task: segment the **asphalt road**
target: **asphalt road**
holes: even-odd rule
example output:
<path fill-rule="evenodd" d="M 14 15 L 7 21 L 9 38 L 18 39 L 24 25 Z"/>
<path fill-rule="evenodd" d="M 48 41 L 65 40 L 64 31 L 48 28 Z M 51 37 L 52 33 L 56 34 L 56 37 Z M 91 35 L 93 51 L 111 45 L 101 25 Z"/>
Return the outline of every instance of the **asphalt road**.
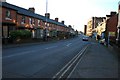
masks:
<path fill-rule="evenodd" d="M 3 75 L 2 73 L 3 78 L 51 78 L 62 68 L 77 54 L 79 53 L 82 48 L 88 44 L 90 44 L 90 42 L 82 41 L 82 36 L 78 36 L 80 37 L 72 38 L 74 39 L 64 40 L 52 43 L 41 44 L 33 45 L 35 44 L 28 46 L 24 46 L 11 48 L 3 49 L 2 60 L 3 61 L 2 65 Z"/>

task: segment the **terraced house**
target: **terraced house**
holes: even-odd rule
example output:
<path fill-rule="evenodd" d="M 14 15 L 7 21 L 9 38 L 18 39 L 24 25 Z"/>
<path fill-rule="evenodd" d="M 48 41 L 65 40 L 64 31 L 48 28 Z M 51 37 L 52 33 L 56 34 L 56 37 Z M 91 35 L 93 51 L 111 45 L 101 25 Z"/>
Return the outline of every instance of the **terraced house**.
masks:
<path fill-rule="evenodd" d="M 60 22 L 58 22 L 58 18 L 55 18 L 55 20 L 51 19 L 50 18 L 50 13 L 45 13 L 45 16 L 39 15 L 41 14 L 37 14 L 35 13 L 35 9 L 36 8 L 32 7 L 28 9 L 25 9 L 17 6 L 15 5 L 10 4 L 6 2 L 0 2 L 0 7 L 2 7 L 2 21 L 0 23 L 2 23 L 2 38 L 5 39 L 9 39 L 10 35 L 9 35 L 11 31 L 18 30 L 30 30 L 28 31 L 32 32 L 32 36 L 30 37 L 34 38 L 38 38 L 43 39 L 44 37 L 48 37 L 53 38 L 53 37 L 60 38 L 65 38 L 69 37 L 70 34 L 73 34 L 69 32 L 72 30 L 75 31 L 71 28 L 67 27 L 64 23 L 64 21 Z"/>

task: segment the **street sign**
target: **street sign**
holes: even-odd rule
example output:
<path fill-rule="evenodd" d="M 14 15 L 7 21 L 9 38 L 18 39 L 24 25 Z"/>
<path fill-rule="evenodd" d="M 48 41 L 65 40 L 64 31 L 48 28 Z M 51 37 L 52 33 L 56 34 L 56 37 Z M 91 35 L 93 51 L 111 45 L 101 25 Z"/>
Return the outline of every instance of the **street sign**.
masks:
<path fill-rule="evenodd" d="M 109 32 L 109 36 L 115 36 L 115 32 Z"/>

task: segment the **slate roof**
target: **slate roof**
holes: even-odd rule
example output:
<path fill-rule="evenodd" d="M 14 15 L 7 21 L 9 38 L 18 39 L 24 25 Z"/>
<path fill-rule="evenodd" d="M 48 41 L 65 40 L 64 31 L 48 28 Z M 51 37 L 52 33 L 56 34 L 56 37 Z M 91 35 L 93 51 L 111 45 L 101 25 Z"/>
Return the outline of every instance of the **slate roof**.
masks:
<path fill-rule="evenodd" d="M 46 17 L 39 14 L 34 13 L 24 8 L 20 7 L 17 6 L 6 2 L 0 2 L 0 6 L 1 6 L 12 9 L 17 11 L 17 13 L 21 14 L 32 17 L 43 20 L 44 21 L 46 21 Z M 67 26 L 63 24 L 54 20 L 50 19 L 47 18 L 47 22 L 52 23 L 57 25 L 66 27 Z"/>

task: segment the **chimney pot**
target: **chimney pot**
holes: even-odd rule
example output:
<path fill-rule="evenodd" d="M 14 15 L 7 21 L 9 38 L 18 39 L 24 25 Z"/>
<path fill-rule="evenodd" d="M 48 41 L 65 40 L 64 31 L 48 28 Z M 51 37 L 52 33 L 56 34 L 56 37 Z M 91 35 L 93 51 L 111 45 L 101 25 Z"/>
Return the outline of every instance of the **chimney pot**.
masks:
<path fill-rule="evenodd" d="M 58 23 L 59 18 L 55 18 L 55 22 L 56 20 Z"/>
<path fill-rule="evenodd" d="M 34 13 L 35 13 L 35 9 L 36 8 L 32 7 L 28 9 L 30 11 Z"/>
<path fill-rule="evenodd" d="M 62 24 L 64 24 L 64 21 L 61 21 Z"/>
<path fill-rule="evenodd" d="M 111 12 L 110 15 L 113 16 L 117 14 L 117 12 Z"/>
<path fill-rule="evenodd" d="M 45 13 L 45 17 L 49 18 L 50 20 L 50 13 Z"/>

